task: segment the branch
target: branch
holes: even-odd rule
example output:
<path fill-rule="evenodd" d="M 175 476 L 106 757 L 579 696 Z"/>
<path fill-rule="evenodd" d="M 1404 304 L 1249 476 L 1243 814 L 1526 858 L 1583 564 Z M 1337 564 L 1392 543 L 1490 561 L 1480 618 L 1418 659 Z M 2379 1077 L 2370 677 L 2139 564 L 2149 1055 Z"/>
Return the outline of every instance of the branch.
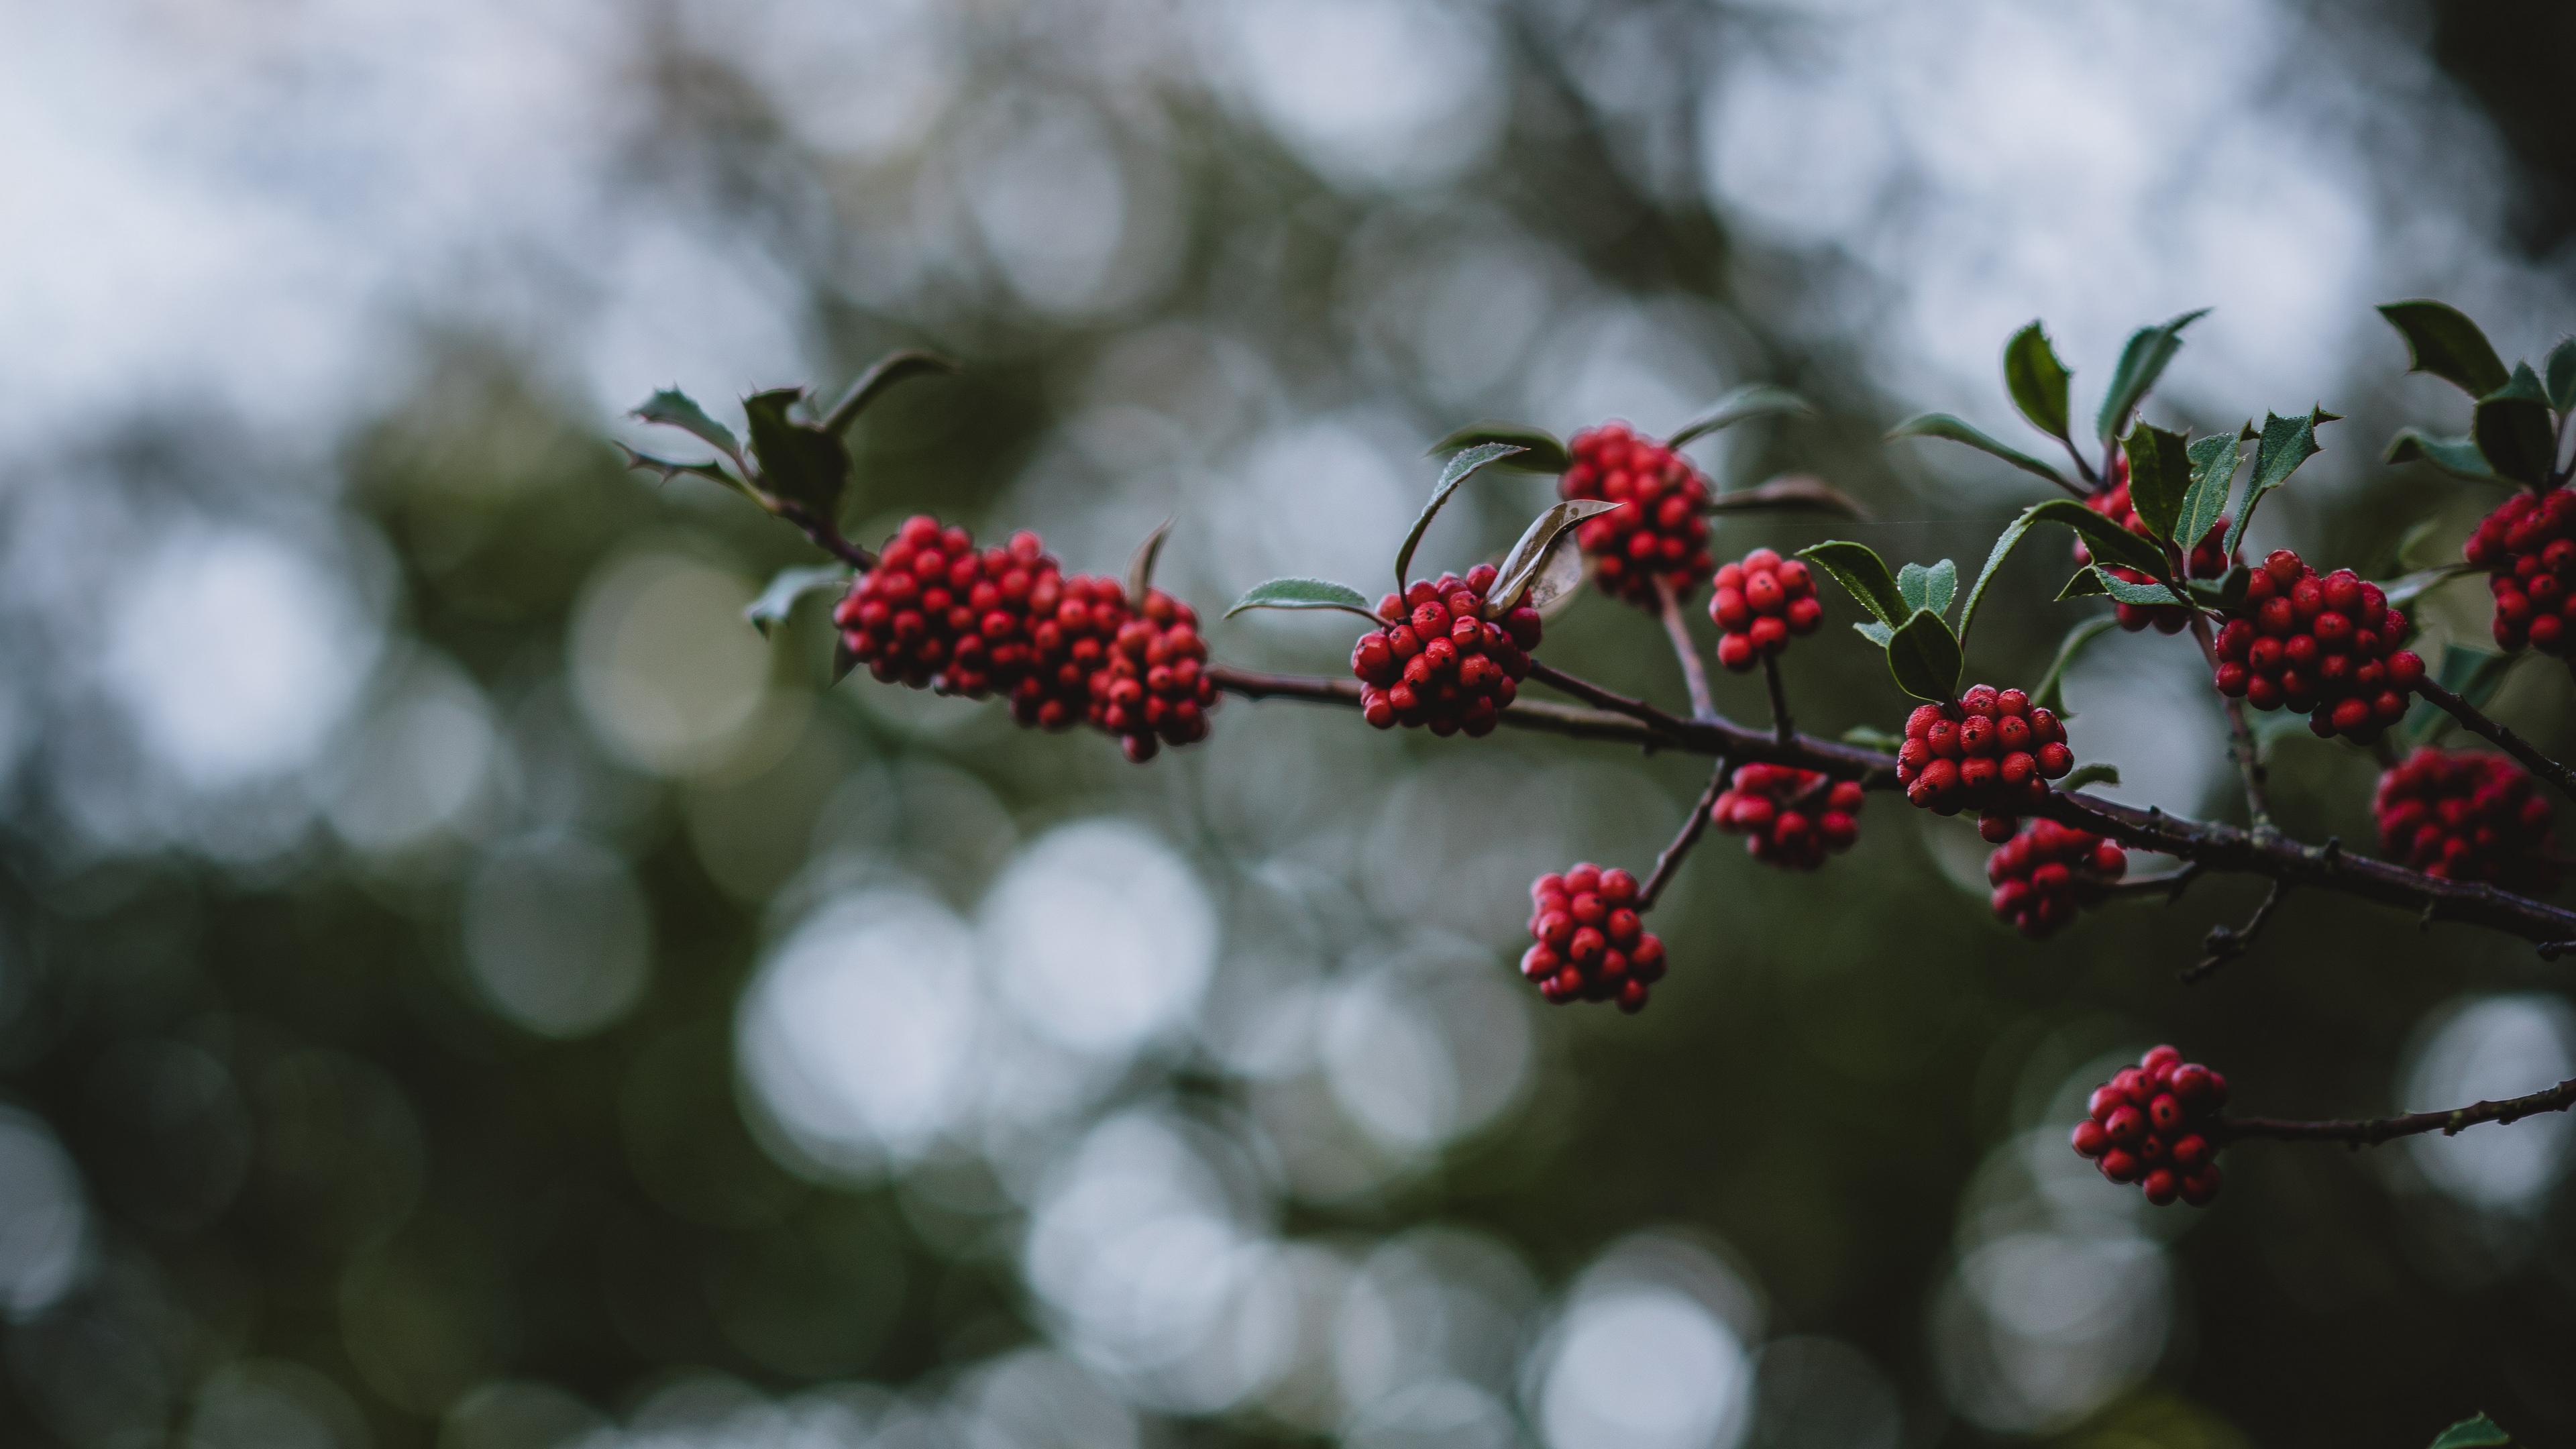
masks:
<path fill-rule="evenodd" d="M 785 498 L 772 498 L 769 503 L 777 516 L 799 528 L 816 546 L 863 571 L 874 569 L 878 560 L 873 553 L 848 541 L 830 521 L 817 515 L 800 503 Z"/>
<path fill-rule="evenodd" d="M 1717 715 L 1704 663 L 1691 636 L 1676 593 L 1662 577 L 1658 576 L 1655 581 L 1660 603 L 1661 619 L 1682 670 L 1694 718 L 1709 719 Z"/>
<path fill-rule="evenodd" d="M 1785 742 L 1795 738 L 1795 730 L 1787 704 L 1783 680 L 1777 657 L 1767 653 L 1761 656 L 1769 699 L 1775 738 Z"/>
<path fill-rule="evenodd" d="M 2296 1121 L 2262 1118 L 2220 1118 L 2213 1126 L 2212 1135 L 2221 1141 L 2250 1138 L 2304 1141 L 2341 1141 L 2355 1147 L 2374 1146 L 2392 1139 L 2437 1131 L 2447 1136 L 2483 1122 L 2507 1123 L 2544 1112 L 2563 1111 L 2576 1104 L 2576 1077 L 2549 1089 L 2518 1098 L 2499 1101 L 2483 1101 L 2457 1109 L 2363 1120 Z"/>
<path fill-rule="evenodd" d="M 1709 781 L 1674 839 L 1658 857 L 1650 876 L 1641 887 L 1636 908 L 1641 914 L 1650 910 L 1685 858 L 1705 832 L 1710 822 L 1710 811 L 1724 789 L 1730 763 L 1722 757 L 1717 762 Z"/>
<path fill-rule="evenodd" d="M 2391 863 L 2346 853 L 2334 844 L 2307 846 L 2276 833 L 2262 835 L 2221 823 L 2196 821 L 2089 795 L 2054 791 L 2028 813 L 2199 865 L 2207 872 L 2256 875 L 2358 898 L 2434 918 L 2493 929 L 2538 944 L 2576 952 L 2576 912 L 2480 883 L 2438 879 Z M 1874 750 L 1800 734 L 1784 740 L 1722 719 L 1690 722 L 1539 664 L 1532 673 L 1599 707 L 1588 711 L 1521 700 L 1501 713 L 1501 724 L 1516 728 L 1746 762 L 1783 764 L 1855 780 L 1870 790 L 1895 790 L 1894 759 Z M 1252 697 L 1292 697 L 1356 708 L 1357 681 L 1255 673 L 1218 666 L 1210 670 L 1220 689 Z"/>
<path fill-rule="evenodd" d="M 2463 725 L 2496 745 L 2537 775 L 2549 780 L 2565 793 L 2576 796 L 2576 771 L 2543 754 L 2519 736 L 2428 676 L 2417 684 L 2416 689 Z"/>
<path fill-rule="evenodd" d="M 2237 764 L 2249 813 L 2249 823 L 2258 834 L 2271 834 L 2273 827 L 2268 800 L 2268 780 L 2257 743 L 2248 724 L 2242 699 L 2221 695 L 2230 733 L 2229 756 Z M 2217 660 L 2214 638 L 2207 616 L 2194 611 L 2191 628 L 2209 666 L 2215 671 Z"/>
<path fill-rule="evenodd" d="M 2241 930 L 2213 924 L 2204 942 L 2206 954 L 2201 961 L 2181 974 L 2183 984 L 2194 984 L 2214 973 L 2224 964 L 2245 952 L 2265 926 L 2289 889 L 2288 881 L 2276 880 L 2269 893 Z"/>

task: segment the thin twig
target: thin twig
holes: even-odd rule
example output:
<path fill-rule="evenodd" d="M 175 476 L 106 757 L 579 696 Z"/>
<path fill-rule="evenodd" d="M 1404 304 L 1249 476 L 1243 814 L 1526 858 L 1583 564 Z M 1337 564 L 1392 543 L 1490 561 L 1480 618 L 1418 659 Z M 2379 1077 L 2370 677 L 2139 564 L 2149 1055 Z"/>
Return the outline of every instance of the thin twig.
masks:
<path fill-rule="evenodd" d="M 2260 1118 L 2220 1118 L 2213 1126 L 2212 1135 L 2222 1141 L 2249 1138 L 2307 1141 L 2341 1141 L 2356 1147 L 2437 1131 L 2447 1136 L 2483 1122 L 2511 1123 L 2523 1117 L 2564 1110 L 2576 1104 L 2576 1077 L 2549 1089 L 2513 1099 L 2483 1101 L 2454 1110 L 2407 1114 L 2378 1119 L 2301 1121 Z"/>
<path fill-rule="evenodd" d="M 2272 834 L 2273 826 L 2268 799 L 2268 778 L 2241 699 L 2221 696 L 2230 732 L 2229 754 L 2238 767 L 2251 827 L 2259 834 Z M 2207 617 L 2195 611 L 2190 625 L 2209 665 L 2214 671 L 2218 662 L 2213 634 Z"/>
<path fill-rule="evenodd" d="M 1784 743 L 1795 737 L 1795 730 L 1787 704 L 1783 679 L 1778 660 L 1774 654 L 1764 653 L 1762 660 L 1773 723 L 1774 737 Z"/>
<path fill-rule="evenodd" d="M 2241 929 L 2233 929 L 2223 925 L 2213 925 L 2204 941 L 2205 956 L 2200 962 L 2180 974 L 2184 984 L 2195 984 L 2217 971 L 2225 963 L 2243 954 L 2263 929 L 2289 889 L 2289 882 L 2276 880 L 2266 897 Z"/>
<path fill-rule="evenodd" d="M 799 528 L 818 547 L 863 571 L 874 569 L 878 561 L 875 554 L 848 541 L 833 524 L 794 500 L 774 499 L 774 510 L 779 517 Z"/>
<path fill-rule="evenodd" d="M 2415 689 L 2473 732 L 2489 740 L 2534 773 L 2553 782 L 2561 791 L 2576 797 L 2576 771 L 2547 756 L 2516 734 L 2428 676 L 2419 682 Z"/>
<path fill-rule="evenodd" d="M 1649 877 L 1640 889 L 1636 909 L 1641 913 L 1650 910 L 1685 858 L 1705 832 L 1710 822 L 1710 812 L 1724 788 L 1729 772 L 1729 762 L 1722 757 L 1717 762 L 1708 783 L 1674 838 L 1658 857 Z"/>
<path fill-rule="evenodd" d="M 1699 655 L 1680 605 L 1679 598 L 1668 582 L 1658 575 L 1655 581 L 1659 597 L 1662 622 L 1682 671 L 1694 719 L 1712 719 L 1717 714 L 1704 662 Z"/>
<path fill-rule="evenodd" d="M 1623 714 L 1666 732 L 1686 732 L 1694 721 L 1684 721 L 1645 701 L 1622 695 L 1567 673 L 1543 662 L 1532 660 L 1529 677 L 1600 708 Z M 1703 724 L 1718 723 L 1712 719 L 1695 722 Z"/>

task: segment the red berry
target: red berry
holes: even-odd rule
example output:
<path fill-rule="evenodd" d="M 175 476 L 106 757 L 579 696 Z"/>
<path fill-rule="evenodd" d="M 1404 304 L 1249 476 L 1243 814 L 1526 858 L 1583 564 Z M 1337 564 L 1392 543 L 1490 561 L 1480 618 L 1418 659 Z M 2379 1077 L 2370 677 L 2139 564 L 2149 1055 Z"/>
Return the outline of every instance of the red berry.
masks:
<path fill-rule="evenodd" d="M 1717 571 L 1707 550 L 1709 486 L 1688 460 L 1656 440 L 1637 435 L 1626 423 L 1613 422 L 1577 433 L 1568 446 L 1572 462 L 1559 480 L 1560 493 L 1566 499 L 1602 499 L 1621 506 L 1587 520 L 1577 528 L 1577 541 L 1603 591 L 1652 612 L 1661 608 L 1659 584 L 1686 598 Z M 1798 593 L 1788 578 L 1772 577 L 1762 590 L 1776 614 Z M 1739 595 L 1736 608 L 1749 608 Z"/>
<path fill-rule="evenodd" d="M 2126 854 L 2103 838 L 2039 818 L 2018 836 L 2008 836 L 1989 857 L 1986 875 L 1995 889 L 1991 902 L 1995 915 L 2035 939 L 2044 939 L 2072 920 L 2080 908 L 2098 904 L 2126 869 Z M 2096 1092 L 2091 1108 L 2097 1120 L 2106 1120 L 2110 1105 L 2127 1097 Z"/>
<path fill-rule="evenodd" d="M 1727 787 L 1710 806 L 1710 822 L 1724 832 L 1746 835 L 1748 853 L 1759 861 L 1789 869 L 1812 870 L 1819 868 L 1827 855 L 1847 849 L 1857 839 L 1856 819 L 1864 795 L 1855 781 L 1833 781 L 1821 773 L 1755 762 L 1736 768 Z"/>
<path fill-rule="evenodd" d="M 1531 666 L 1526 652 L 1540 641 L 1541 621 L 1535 610 L 1519 607 L 1494 620 L 1486 619 L 1487 595 L 1496 575 L 1491 565 L 1480 565 L 1462 579 L 1453 575 L 1410 585 L 1401 599 L 1390 594 L 1379 615 L 1394 622 L 1356 642 L 1352 656 L 1353 673 L 1362 681 L 1363 715 L 1375 729 L 1422 726 L 1441 738 L 1461 732 L 1479 738 L 1497 727 L 1501 709 L 1512 703 Z M 1204 680 L 1204 648 L 1200 647 L 1190 679 Z"/>
<path fill-rule="evenodd" d="M 2547 894 L 2559 884 L 2551 801 L 2538 792 L 2530 776 L 2504 756 L 2479 751 L 2446 751 L 2421 746 L 2381 776 L 2374 804 L 2382 852 L 2392 859 L 2438 878 L 2486 883 L 2526 894 Z"/>
<path fill-rule="evenodd" d="M 2285 707 L 2309 714 L 2312 732 L 2327 737 L 2341 735 L 2367 745 L 2404 716 L 2407 696 L 2423 678 L 2421 657 L 2396 647 L 2406 629 L 2403 615 L 2386 607 L 2384 592 L 2345 569 L 2320 578 L 2293 551 L 2277 549 L 2251 578 L 2244 602 L 2220 630 L 2213 686 L 2261 711 Z"/>
<path fill-rule="evenodd" d="M 1533 912 L 1529 927 L 1534 942 L 1522 956 L 1522 975 L 1538 983 L 1543 998 L 1554 1005 L 1582 1001 L 1615 1001 L 1625 1013 L 1644 1009 L 1651 985 L 1665 974 L 1665 952 L 1659 938 L 1644 929 L 1633 905 L 1641 888 L 1629 872 L 1581 863 L 1560 874 L 1542 875 L 1532 883 Z"/>
<path fill-rule="evenodd" d="M 2224 1097 L 2223 1079 L 2203 1066 L 2181 1061 L 2178 1049 L 2164 1044 L 2148 1051 L 2137 1066 L 2123 1068 L 2088 1098 L 2087 1117 L 2075 1126 L 2069 1143 L 2079 1155 L 2094 1159 L 2103 1176 L 2116 1183 L 2138 1183 L 2149 1202 L 2162 1207 L 2178 1199 L 2200 1206 L 2215 1198 L 2218 1182 L 2214 1144 L 2207 1132 Z"/>

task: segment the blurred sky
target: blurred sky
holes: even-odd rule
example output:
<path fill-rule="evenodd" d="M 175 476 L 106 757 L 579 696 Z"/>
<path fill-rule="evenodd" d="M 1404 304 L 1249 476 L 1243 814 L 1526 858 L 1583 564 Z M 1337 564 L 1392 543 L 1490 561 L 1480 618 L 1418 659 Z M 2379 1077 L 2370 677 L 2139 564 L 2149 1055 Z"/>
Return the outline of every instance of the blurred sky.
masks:
<path fill-rule="evenodd" d="M 1994 356 L 2012 328 L 2045 316 L 2085 395 L 2134 325 L 2210 305 L 2160 405 L 2210 423 L 2389 386 L 2402 358 L 2371 303 L 2439 294 L 2484 320 L 2507 356 L 2537 352 L 2576 311 L 2576 272 L 2507 242 L 2508 158 L 2396 9 L 2348 27 L 2256 0 L 1586 7 L 1405 0 L 1064 0 L 1043 4 L 796 0 L 98 0 L 13 14 L 0 62 L 0 360 L 0 770 L 42 769 L 66 863 L 190 853 L 267 882 L 309 867 L 318 836 L 372 858 L 453 836 L 461 956 L 490 1013 L 538 1039 L 577 1041 L 617 1023 L 668 969 L 629 855 L 653 781 L 688 782 L 702 845 L 761 780 L 824 821 L 810 853 L 709 867 L 769 925 L 731 1027 L 749 1130 L 802 1181 L 905 1184 L 924 1222 L 1013 1216 L 1007 1257 L 1048 1337 L 915 1399 L 850 1387 L 776 1403 L 729 1380 L 688 1380 L 610 1420 L 550 1387 L 494 1380 L 441 1405 L 460 1444 L 933 1441 L 932 1420 L 984 1444 L 1128 1444 L 1150 1417 L 1243 1411 L 1359 1443 L 1594 1446 L 1911 1442 L 1923 1415 L 1851 1344 L 1771 1332 L 1758 1271 L 1703 1234 L 1645 1227 L 1554 1286 L 1492 1236 L 1427 1227 L 1320 1245 L 1285 1229 L 1286 1206 L 1374 1192 L 1527 1102 L 1546 1048 L 1493 952 L 1521 881 L 1589 842 L 1659 836 L 1671 807 L 1632 770 L 1570 763 L 1510 788 L 1565 823 L 1504 842 L 1497 767 L 1457 761 L 1401 776 L 1362 821 L 1317 819 L 1332 743 L 1238 703 L 1218 723 L 1266 777 L 1208 783 L 1167 815 L 1015 824 L 986 783 L 931 762 L 834 756 L 737 618 L 752 581 L 663 540 L 624 547 L 582 586 L 556 682 L 504 701 L 407 633 L 387 543 L 342 502 L 348 436 L 425 385 L 442 339 L 492 337 L 598 429 L 642 441 L 620 412 L 674 382 L 718 408 L 753 387 L 843 380 L 824 311 L 849 307 L 999 367 L 1031 325 L 1088 331 L 1100 343 L 1007 497 L 1062 552 L 1096 568 L 1173 506 L 1205 543 L 1179 576 L 1203 608 L 1266 573 L 1375 577 L 1447 409 L 1571 428 L 1615 413 L 1659 429 L 1760 367 L 1757 327 L 1847 362 L 1850 391 L 2006 423 Z M 2150 1374 L 2184 1312 L 2162 1244 L 2177 1228 L 2099 1199 L 2046 1124 L 1995 1147 L 1959 1207 L 1954 1272 L 1931 1309 L 1948 1412 L 2006 1434 L 2072 1424 Z M 1557 48 L 1629 185 L 1730 226 L 1744 315 L 1611 286 L 1480 192 L 1506 165 L 1513 46 Z M 1176 321 L 1166 302 L 1185 253 L 1193 106 L 1263 132 L 1356 215 L 1329 367 L 1262 326 L 1259 301 Z M 2428 1017 L 2393 1090 L 2426 1107 L 2562 1076 L 2576 1032 L 2559 997 L 2497 995 Z M 713 62 L 757 89 L 795 162 L 787 224 L 730 213 L 672 157 L 675 56 Z M 62 1298 L 97 1232 L 50 1128 L 0 1108 L 0 1294 L 22 1318 Z M 2565 1168 L 2559 1122 L 2422 1146 L 2401 1174 L 2504 1219 L 2531 1212 Z M 198 1388 L 206 1444 L 293 1420 L 331 1443 L 347 1400 L 273 1363 Z M 1436 869 L 1464 883 L 1379 951 L 1261 930 L 1263 902 L 1329 890 L 1389 916 Z M 2102 743 L 2156 799 L 2191 808 L 2224 757 L 2106 707 Z M 199 470 L 171 492 L 108 487 L 104 435 L 147 425 Z M 1260 1085 L 1245 1119 L 1197 1117 L 1135 1084 L 1187 1061 Z M 2097 1041 L 2022 1088 L 2038 1124 L 2109 1067 Z M 828 1378 L 838 1360 L 755 1326 L 738 1340 L 782 1372 Z M 2097 699 L 2180 699 L 2189 675 L 2122 667 Z M 1904 455 L 1928 499 L 1966 497 L 1971 461 Z M 870 699 L 889 730 L 974 730 L 926 702 Z M 1424 404 L 1317 375 L 1413 369 Z M 1199 829 L 1237 832 L 1251 875 L 1209 867 Z M 353 1327 L 353 1356 L 377 1393 L 401 1378 Z M 1444 529 L 1494 531 L 1464 503 Z"/>

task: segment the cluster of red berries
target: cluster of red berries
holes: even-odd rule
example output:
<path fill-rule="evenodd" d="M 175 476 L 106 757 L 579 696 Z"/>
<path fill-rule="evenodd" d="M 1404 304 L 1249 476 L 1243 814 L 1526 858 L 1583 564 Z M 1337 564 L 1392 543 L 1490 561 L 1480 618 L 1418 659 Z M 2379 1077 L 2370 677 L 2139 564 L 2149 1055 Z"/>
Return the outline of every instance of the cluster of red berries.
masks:
<path fill-rule="evenodd" d="M 2519 490 L 2480 523 L 2462 548 L 2465 561 L 2488 570 L 2496 607 L 2491 627 L 2497 644 L 2509 651 L 2528 644 L 2546 654 L 2565 655 L 2576 642 L 2576 490 L 2560 487 L 2541 493 Z"/>
<path fill-rule="evenodd" d="M 2112 1183 L 2140 1183 L 2149 1202 L 2162 1207 L 2178 1198 L 2194 1206 L 2205 1206 L 2217 1197 L 2222 1182 L 2208 1128 L 2228 1096 L 2224 1077 L 2202 1065 L 2182 1062 L 2176 1048 L 2163 1044 L 2147 1052 L 2137 1067 L 2125 1068 L 2090 1095 L 2087 1120 L 2078 1123 L 2072 1134 L 2073 1150 L 2091 1160 Z"/>
<path fill-rule="evenodd" d="M 1136 610 L 1116 579 L 1064 574 L 1035 533 L 1018 531 L 1005 546 L 976 550 L 969 530 L 924 515 L 908 519 L 834 609 L 846 649 L 880 680 L 972 698 L 1006 695 L 1016 721 L 1056 731 L 1087 721 L 1122 740 L 1131 760 L 1149 759 L 1161 744 L 1188 744 L 1204 738 L 1217 695 L 1205 668 L 1206 650 L 1189 607 L 1154 589 Z"/>
<path fill-rule="evenodd" d="M 2065 776 L 2074 766 L 2064 726 L 2051 709 L 2032 706 L 2024 690 L 1971 686 L 1954 705 L 1923 704 L 1909 717 L 1896 771 L 1910 803 L 1948 817 L 1967 809 L 1979 812 L 1981 836 L 1994 845 L 2011 839 L 2018 826 L 2017 811 L 2038 804 L 2047 794 L 2047 781 Z"/>
<path fill-rule="evenodd" d="M 2382 850 L 2400 863 L 2441 879 L 2487 883 L 2525 894 L 2553 891 L 2559 882 L 2551 803 L 2539 794 L 2530 775 L 2500 754 L 2419 747 L 2380 778 L 2374 804 Z"/>
<path fill-rule="evenodd" d="M 1722 631 L 1716 657 L 1731 672 L 1751 671 L 1763 657 L 1775 657 L 1784 651 L 1790 637 L 1813 634 L 1824 616 L 1809 567 L 1801 560 L 1784 558 L 1766 547 L 1717 569 L 1709 613 Z"/>
<path fill-rule="evenodd" d="M 1515 607 L 1497 621 L 1484 618 L 1487 595 L 1498 573 L 1492 565 L 1479 565 L 1464 577 L 1446 573 L 1436 581 L 1415 581 L 1401 597 L 1390 592 L 1378 606 L 1386 627 L 1362 636 L 1352 649 L 1351 668 L 1362 683 L 1362 709 L 1367 722 L 1377 728 L 1425 726 L 1442 737 L 1461 732 L 1479 738 L 1494 729 L 1501 709 L 1511 704 L 1530 667 L 1527 651 L 1539 644 L 1543 625 L 1535 608 Z"/>
<path fill-rule="evenodd" d="M 1835 781 L 1823 773 L 1761 763 L 1741 765 L 1710 808 L 1710 820 L 1719 830 L 1747 836 L 1747 850 L 1755 860 L 1789 869 L 1812 870 L 1821 867 L 1827 854 L 1844 852 L 1857 840 L 1856 816 L 1865 800 L 1862 788 L 1856 781 Z"/>
<path fill-rule="evenodd" d="M 1656 440 L 1638 435 L 1626 423 L 1613 422 L 1576 434 L 1568 447 L 1573 461 L 1559 479 L 1562 498 L 1599 499 L 1624 505 L 1580 523 L 1576 537 L 1600 587 L 1610 595 L 1650 610 L 1659 609 L 1658 580 L 1685 598 L 1713 573 L 1705 515 L 1711 496 L 1706 483 L 1688 460 Z"/>
<path fill-rule="evenodd" d="M 2141 538 L 2158 543 L 2153 531 L 2136 512 L 2131 495 L 2127 457 L 2118 455 L 2113 461 L 2109 484 L 2084 500 L 2089 508 Z M 2178 633 L 2188 625 L 2192 611 L 2180 605 L 2134 605 L 2115 604 L 2117 620 L 2122 628 L 2135 633 L 2151 627 L 2167 635 Z M 2227 573 L 2231 562 L 2224 548 L 2224 535 L 2232 520 L 2223 514 L 2190 552 L 2185 564 L 2189 578 L 2217 579 Z M 2119 566 L 2106 566 L 2109 573 L 2127 582 L 2141 584 L 2151 582 L 2143 572 Z M 2078 563 L 2092 563 L 2092 553 L 2079 538 L 2073 549 Z"/>
<path fill-rule="evenodd" d="M 1528 926 L 1534 942 L 1522 957 L 1521 970 L 1550 1004 L 1615 1001 L 1623 1012 L 1633 1014 L 1647 1005 L 1651 987 L 1666 971 L 1664 948 L 1658 937 L 1644 930 L 1636 906 L 1640 885 L 1629 872 L 1581 863 L 1560 874 L 1541 875 L 1532 885 L 1533 912 Z"/>
<path fill-rule="evenodd" d="M 2111 886 L 2125 874 L 2128 858 L 2119 846 L 2098 835 L 2040 819 L 1993 851 L 1986 866 L 1994 915 L 2034 940 L 2045 939 L 2073 920 L 2080 909 L 2099 904 Z"/>
<path fill-rule="evenodd" d="M 1197 618 L 1190 606 L 1157 589 L 1149 587 L 1143 600 L 1117 628 L 1105 667 L 1090 681 L 1089 722 L 1120 739 L 1129 760 L 1140 763 L 1153 758 L 1162 743 L 1181 747 L 1205 739 L 1209 729 L 1207 715 L 1217 702 L 1215 683 L 1206 671 L 1207 648 L 1197 629 Z"/>
<path fill-rule="evenodd" d="M 2218 634 L 2215 687 L 2264 711 L 2284 707 L 2310 715 L 2311 729 L 2322 738 L 2342 734 L 2366 745 L 2405 716 L 2410 691 L 2424 678 L 2424 663 L 2413 651 L 2396 648 L 2407 627 L 2403 614 L 2387 605 L 2384 592 L 2346 568 L 2321 577 L 2289 549 L 2275 550 L 2250 576 L 2244 601 Z"/>

